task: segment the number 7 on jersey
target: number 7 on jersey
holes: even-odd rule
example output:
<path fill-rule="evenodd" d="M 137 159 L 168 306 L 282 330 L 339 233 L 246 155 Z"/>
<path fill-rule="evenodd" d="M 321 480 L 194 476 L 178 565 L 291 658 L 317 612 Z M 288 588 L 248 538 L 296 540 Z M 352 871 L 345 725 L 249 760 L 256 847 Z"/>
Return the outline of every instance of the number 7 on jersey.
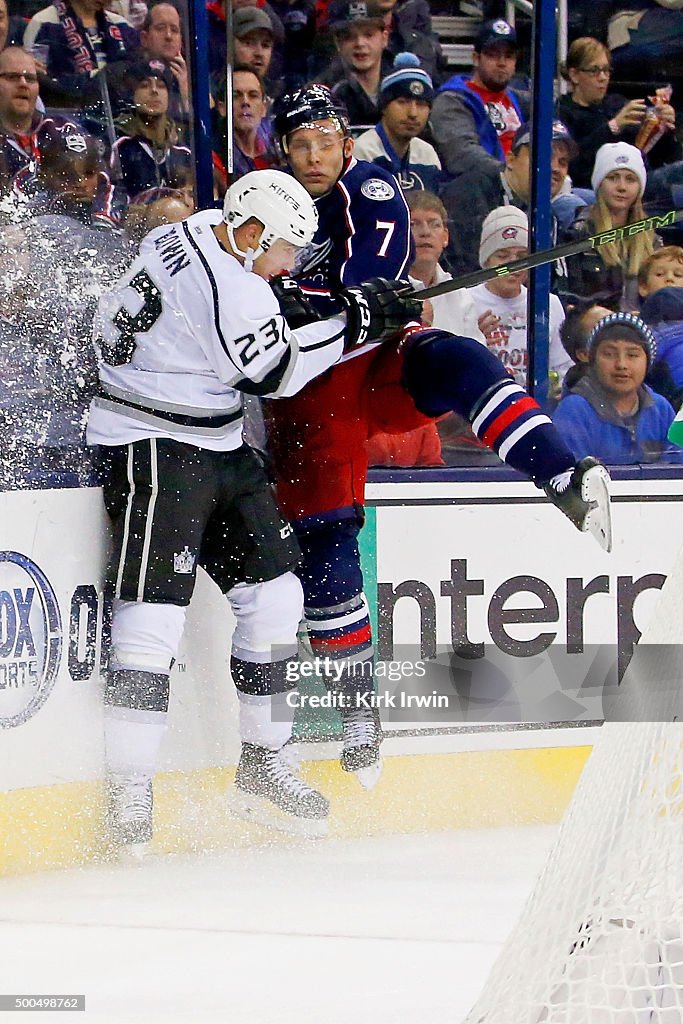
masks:
<path fill-rule="evenodd" d="M 396 225 L 396 221 L 386 221 L 376 220 L 376 230 L 386 232 L 385 236 L 381 243 L 377 253 L 378 257 L 386 257 L 389 245 L 395 230 Z"/>

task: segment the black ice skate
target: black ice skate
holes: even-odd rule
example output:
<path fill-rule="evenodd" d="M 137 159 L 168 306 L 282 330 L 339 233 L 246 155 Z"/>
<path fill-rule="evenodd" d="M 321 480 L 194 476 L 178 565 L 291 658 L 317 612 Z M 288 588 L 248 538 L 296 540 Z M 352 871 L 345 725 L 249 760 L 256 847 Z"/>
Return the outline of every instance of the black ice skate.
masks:
<path fill-rule="evenodd" d="M 142 860 L 153 835 L 152 822 L 153 797 L 151 780 L 145 776 L 129 775 L 111 775 L 107 782 L 107 820 L 111 838 L 118 849 L 121 859 Z"/>
<path fill-rule="evenodd" d="M 326 835 L 329 810 L 329 801 L 320 793 L 309 786 L 294 773 L 289 759 L 280 751 L 274 751 L 244 742 L 235 778 L 235 788 L 231 803 L 233 813 L 246 820 L 291 834 L 312 838 L 319 838 Z"/>
<path fill-rule="evenodd" d="M 612 548 L 612 530 L 609 491 L 610 477 L 605 467 L 595 459 L 589 456 L 581 460 L 574 469 L 552 478 L 543 488 L 549 498 L 571 521 L 581 532 L 590 532 L 605 551 L 609 552 Z"/>
<path fill-rule="evenodd" d="M 380 755 L 380 745 L 383 738 L 377 709 L 361 707 L 342 710 L 343 736 L 340 763 L 343 770 L 354 773 L 363 787 L 369 791 L 378 783 L 382 770 L 382 761 Z"/>

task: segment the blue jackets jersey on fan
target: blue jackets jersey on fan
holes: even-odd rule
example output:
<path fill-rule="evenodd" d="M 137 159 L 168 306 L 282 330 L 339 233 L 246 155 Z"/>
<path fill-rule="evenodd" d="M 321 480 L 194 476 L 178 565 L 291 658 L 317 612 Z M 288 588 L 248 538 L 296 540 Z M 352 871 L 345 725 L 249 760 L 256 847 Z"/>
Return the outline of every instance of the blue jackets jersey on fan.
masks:
<path fill-rule="evenodd" d="M 403 191 L 416 190 L 427 190 L 438 193 L 441 177 L 441 170 L 437 154 L 431 145 L 418 138 L 412 139 L 404 157 L 399 157 L 392 145 L 381 122 L 360 137 L 356 142 L 356 151 L 374 164 L 388 171 L 395 177 Z"/>
<path fill-rule="evenodd" d="M 504 154 L 495 128 L 490 119 L 484 103 L 480 96 L 466 85 L 471 79 L 471 73 L 451 77 L 441 88 L 438 92 L 456 92 L 461 98 L 463 103 L 472 115 L 481 146 L 488 153 L 503 162 Z M 505 88 L 504 93 L 518 114 L 520 123 L 525 122 L 526 118 L 520 106 L 519 100 L 513 91 Z"/>
<path fill-rule="evenodd" d="M 128 196 L 132 198 L 148 189 L 158 187 L 178 187 L 190 176 L 192 154 L 188 147 L 171 143 L 160 149 L 155 149 L 149 141 L 140 137 L 125 136 L 118 139 L 114 147 L 119 159 L 124 185 Z"/>
<path fill-rule="evenodd" d="M 673 383 L 678 390 L 683 389 L 683 321 L 654 324 L 657 337 L 657 348 L 658 356 L 657 363 L 663 362 L 668 368 Z"/>
<path fill-rule="evenodd" d="M 46 83 L 49 89 L 52 80 L 56 80 L 62 94 L 66 93 L 82 101 L 100 97 L 99 80 L 96 73 L 103 62 L 109 65 L 130 59 L 139 46 L 138 32 L 124 17 L 111 11 L 99 9 L 95 13 L 96 29 L 85 28 L 80 18 L 67 2 L 60 14 L 61 4 L 54 3 L 38 12 L 30 21 L 25 31 L 23 46 L 29 50 L 35 44 L 47 45 L 49 49 Z"/>

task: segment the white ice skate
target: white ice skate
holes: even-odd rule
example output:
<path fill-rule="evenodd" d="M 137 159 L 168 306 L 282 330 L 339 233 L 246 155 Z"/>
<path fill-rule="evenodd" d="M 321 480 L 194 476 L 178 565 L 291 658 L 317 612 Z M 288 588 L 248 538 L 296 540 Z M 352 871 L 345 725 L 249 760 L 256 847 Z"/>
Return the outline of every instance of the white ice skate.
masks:
<path fill-rule="evenodd" d="M 340 763 L 343 770 L 353 773 L 365 790 L 370 790 L 375 787 L 382 773 L 383 767 L 380 751 L 382 733 L 378 714 L 375 709 L 361 707 L 342 711 L 343 735 Z"/>
<path fill-rule="evenodd" d="M 309 786 L 293 772 L 289 758 L 280 751 L 274 751 L 244 742 L 235 778 L 235 786 L 230 801 L 231 812 L 244 820 L 293 835 L 308 838 L 323 838 L 327 832 L 327 820 L 329 812 L 329 801 L 320 793 Z"/>
<path fill-rule="evenodd" d="M 573 470 L 561 474 L 551 479 L 543 488 L 548 497 L 571 521 L 580 531 L 591 533 L 602 548 L 609 553 L 612 549 L 612 528 L 609 490 L 610 476 L 605 467 L 597 460 L 589 456 L 581 460 Z"/>
<path fill-rule="evenodd" d="M 129 863 L 138 863 L 145 858 L 153 833 L 152 823 L 153 801 L 152 781 L 148 778 L 136 775 L 110 775 L 107 781 L 107 822 L 112 841 L 117 848 L 119 861 Z"/>

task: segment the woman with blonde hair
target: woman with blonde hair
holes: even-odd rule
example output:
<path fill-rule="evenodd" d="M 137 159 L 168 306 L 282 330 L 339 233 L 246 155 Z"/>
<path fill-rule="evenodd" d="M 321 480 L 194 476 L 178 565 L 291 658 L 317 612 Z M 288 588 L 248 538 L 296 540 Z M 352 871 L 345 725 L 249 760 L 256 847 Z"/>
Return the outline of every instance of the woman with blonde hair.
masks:
<path fill-rule="evenodd" d="M 576 240 L 642 220 L 646 215 L 641 202 L 646 182 L 646 170 L 640 150 L 624 142 L 604 144 L 598 151 L 590 181 L 597 199 L 592 206 L 582 208 L 568 235 L 570 240 Z M 605 244 L 567 259 L 566 292 L 584 299 L 595 298 L 608 305 L 628 312 L 638 308 L 638 273 L 643 263 L 660 243 L 653 230 L 638 233 L 629 238 Z"/>
<path fill-rule="evenodd" d="M 569 171 L 574 187 L 589 188 L 592 170 L 598 149 L 604 144 L 619 141 L 635 144 L 644 119 L 655 109 L 664 133 L 648 153 L 648 165 L 653 168 L 681 159 L 681 147 L 675 136 L 675 112 L 673 107 L 660 96 L 627 100 L 622 96 L 608 92 L 612 70 L 609 51 L 597 38 L 581 37 L 571 44 L 562 73 L 572 90 L 560 98 L 557 109 L 559 117 L 567 126 L 579 149 L 579 153 L 570 163 Z"/>

